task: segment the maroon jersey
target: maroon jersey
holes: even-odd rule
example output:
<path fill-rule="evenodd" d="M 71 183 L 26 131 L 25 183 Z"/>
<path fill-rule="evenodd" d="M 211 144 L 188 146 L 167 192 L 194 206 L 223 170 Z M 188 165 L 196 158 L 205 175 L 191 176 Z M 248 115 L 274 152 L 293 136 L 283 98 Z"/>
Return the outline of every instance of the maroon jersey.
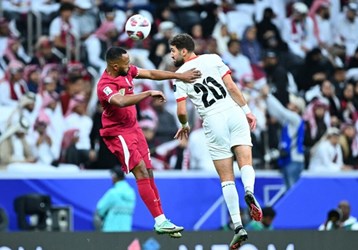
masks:
<path fill-rule="evenodd" d="M 117 136 L 122 133 L 126 131 L 138 128 L 136 107 L 133 105 L 125 107 L 120 107 L 110 104 L 110 99 L 114 96 L 119 94 L 122 95 L 132 95 L 134 89 L 133 80 L 138 74 L 138 68 L 131 64 L 127 76 L 123 76 L 113 77 L 109 75 L 106 71 L 102 74 L 97 86 L 97 92 L 98 98 L 103 108 L 102 121 L 103 128 L 100 131 L 101 136 Z"/>

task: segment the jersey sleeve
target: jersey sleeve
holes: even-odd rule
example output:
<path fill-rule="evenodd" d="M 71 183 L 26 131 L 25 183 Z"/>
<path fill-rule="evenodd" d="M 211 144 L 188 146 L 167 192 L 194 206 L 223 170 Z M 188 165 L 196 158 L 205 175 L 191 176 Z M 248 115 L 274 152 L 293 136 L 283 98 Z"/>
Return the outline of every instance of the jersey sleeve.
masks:
<path fill-rule="evenodd" d="M 137 67 L 134 65 L 130 65 L 130 67 L 128 73 L 132 78 L 136 78 L 138 76 L 139 72 L 138 67 Z"/>
<path fill-rule="evenodd" d="M 211 55 L 213 56 L 213 62 L 215 62 L 215 64 L 222 78 L 226 75 L 229 74 L 231 74 L 231 71 L 229 67 L 223 62 L 222 58 L 215 54 Z"/>
<path fill-rule="evenodd" d="M 105 83 L 101 85 L 98 89 L 98 96 L 100 101 L 105 101 L 109 103 L 111 98 L 115 95 L 120 93 L 118 91 L 118 86 L 114 83 L 112 83 L 108 82 L 110 83 Z"/>
<path fill-rule="evenodd" d="M 179 102 L 186 99 L 187 98 L 187 94 L 186 85 L 185 83 L 179 80 L 175 80 L 174 85 L 174 95 L 177 102 Z"/>

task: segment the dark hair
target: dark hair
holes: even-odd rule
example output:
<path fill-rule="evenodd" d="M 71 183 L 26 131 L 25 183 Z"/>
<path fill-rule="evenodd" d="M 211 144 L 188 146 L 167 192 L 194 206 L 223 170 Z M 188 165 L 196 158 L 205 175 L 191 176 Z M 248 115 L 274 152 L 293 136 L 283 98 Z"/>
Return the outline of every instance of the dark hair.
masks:
<path fill-rule="evenodd" d="M 241 45 L 240 40 L 238 39 L 231 39 L 227 42 L 227 46 L 230 47 L 232 44 L 237 43 L 240 45 Z"/>
<path fill-rule="evenodd" d="M 195 48 L 195 44 L 193 39 L 190 35 L 185 33 L 186 34 L 179 34 L 173 37 L 169 42 L 170 46 L 175 46 L 178 50 L 186 48 L 189 52 L 193 52 Z"/>
<path fill-rule="evenodd" d="M 80 75 L 70 75 L 68 78 L 68 82 L 71 83 L 75 83 L 79 80 L 84 78 Z"/>
<path fill-rule="evenodd" d="M 107 62 L 116 60 L 120 58 L 123 54 L 127 54 L 127 51 L 124 49 L 120 47 L 112 47 L 108 49 L 105 56 Z"/>
<path fill-rule="evenodd" d="M 262 210 L 263 216 L 265 217 L 269 217 L 274 218 L 276 215 L 276 211 L 271 207 L 264 207 Z"/>
<path fill-rule="evenodd" d="M 72 3 L 66 2 L 65 2 L 61 4 L 59 10 L 59 12 L 68 11 L 68 10 L 73 11 L 75 7 Z"/>
<path fill-rule="evenodd" d="M 115 167 L 110 170 L 110 171 L 112 175 L 113 177 L 114 175 L 117 179 L 121 180 L 125 178 L 125 174 L 122 170 L 120 166 L 115 166 Z"/>

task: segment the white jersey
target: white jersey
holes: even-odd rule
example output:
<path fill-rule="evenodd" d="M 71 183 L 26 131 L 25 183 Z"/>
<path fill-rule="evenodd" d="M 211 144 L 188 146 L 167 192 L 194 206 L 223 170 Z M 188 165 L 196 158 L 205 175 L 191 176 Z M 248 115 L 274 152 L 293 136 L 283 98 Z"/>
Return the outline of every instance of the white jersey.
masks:
<path fill-rule="evenodd" d="M 214 114 L 219 113 L 227 109 L 238 105 L 231 97 L 222 79 L 227 74 L 231 73 L 230 69 L 225 65 L 220 57 L 215 54 L 208 54 L 204 55 L 201 55 L 188 61 L 179 68 L 176 72 L 181 73 L 194 68 L 201 71 L 202 75 L 200 79 L 198 79 L 192 84 L 185 83 L 180 80 L 176 80 L 174 86 L 174 91 L 177 102 L 186 98 L 189 97 L 195 106 L 201 118 Z"/>

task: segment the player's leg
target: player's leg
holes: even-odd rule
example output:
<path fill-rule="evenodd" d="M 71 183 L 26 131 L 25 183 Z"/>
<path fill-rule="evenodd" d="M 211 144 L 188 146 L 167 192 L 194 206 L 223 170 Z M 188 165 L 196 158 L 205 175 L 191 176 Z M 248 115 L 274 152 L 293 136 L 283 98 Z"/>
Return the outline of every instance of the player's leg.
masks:
<path fill-rule="evenodd" d="M 146 172 L 146 176 L 148 179 L 150 187 L 146 188 L 151 189 L 154 194 L 154 199 L 158 210 L 160 214 L 154 217 L 155 221 L 155 225 L 154 228 L 157 233 L 176 233 L 181 231 L 185 228 L 177 226 L 168 220 L 165 215 L 164 215 L 158 190 L 155 184 L 150 157 L 148 146 L 144 136 L 142 132 L 138 130 L 137 134 L 138 144 L 139 145 L 138 149 L 141 159 L 143 159 L 144 165 L 145 170 L 141 168 L 140 172 L 140 176 L 142 176 L 141 172 L 144 171 Z M 181 235 L 176 234 L 170 236 L 174 237 L 180 237 Z M 132 171 L 135 176 L 137 174 Z M 137 166 L 133 169 L 135 170 Z M 138 181 L 137 177 L 136 178 Z"/>
<path fill-rule="evenodd" d="M 160 197 L 159 192 L 156 186 L 152 169 L 148 168 L 147 169 L 149 175 L 151 186 L 155 194 L 159 204 L 159 206 L 164 217 L 162 218 L 165 218 L 161 203 L 161 201 Z M 169 236 L 173 238 L 181 238 L 182 236 L 180 232 L 175 232 L 173 233 L 169 233 Z M 157 217 L 158 225 L 160 222 Z M 179 227 L 177 226 L 173 224 L 174 227 Z M 156 227 L 154 227 L 155 229 L 156 229 Z M 157 226 L 157 230 L 158 228 Z"/>
<path fill-rule="evenodd" d="M 230 249 L 237 249 L 241 244 L 241 243 L 247 239 L 247 232 L 243 229 L 241 217 L 240 213 L 239 198 L 235 183 L 235 178 L 233 170 L 233 158 L 231 157 L 226 159 L 216 160 L 213 161 L 217 172 L 220 178 L 222 189 L 223 195 L 233 223 L 234 224 L 235 232 L 233 239 L 230 244 Z"/>
<path fill-rule="evenodd" d="M 254 195 L 255 173 L 254 169 L 252 165 L 252 150 L 251 146 L 245 145 L 240 145 L 232 147 L 235 154 L 237 161 L 239 167 L 241 172 L 241 179 L 243 183 L 245 191 L 245 200 L 248 206 L 249 211 L 251 216 L 254 220 L 259 221 L 262 219 L 262 212 L 261 208 Z"/>

